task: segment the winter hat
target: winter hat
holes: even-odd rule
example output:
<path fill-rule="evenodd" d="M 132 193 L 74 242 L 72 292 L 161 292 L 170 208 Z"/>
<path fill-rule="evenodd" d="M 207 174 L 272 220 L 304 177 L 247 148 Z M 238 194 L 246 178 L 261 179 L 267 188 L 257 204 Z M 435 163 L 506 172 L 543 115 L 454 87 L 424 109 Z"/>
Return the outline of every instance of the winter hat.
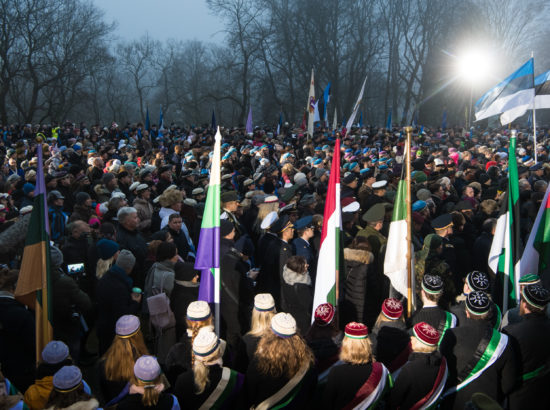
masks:
<path fill-rule="evenodd" d="M 221 219 L 220 222 L 220 237 L 224 237 L 231 233 L 234 229 L 234 227 L 230 220 L 226 219 Z"/>
<path fill-rule="evenodd" d="M 439 332 L 432 326 L 425 322 L 421 322 L 416 324 L 413 328 L 413 335 L 420 341 L 425 344 L 429 346 L 437 346 L 440 336 Z"/>
<path fill-rule="evenodd" d="M 53 379 L 53 385 L 55 389 L 60 392 L 66 393 L 75 390 L 79 387 L 82 381 L 82 374 L 79 368 L 75 366 L 64 366 L 58 371 L 54 374 Z"/>
<path fill-rule="evenodd" d="M 64 259 L 63 258 L 63 253 L 55 246 L 50 246 L 50 263 L 55 267 L 60 267 L 63 263 Z"/>
<path fill-rule="evenodd" d="M 426 209 L 427 205 L 428 204 L 424 201 L 422 200 L 418 200 L 412 204 L 412 211 L 415 212 L 420 212 L 425 209 Z"/>
<path fill-rule="evenodd" d="M 550 300 L 550 292 L 539 284 L 531 284 L 526 286 L 522 290 L 522 295 L 525 301 L 530 305 L 536 308 L 540 309 L 544 309 Z"/>
<path fill-rule="evenodd" d="M 99 257 L 104 260 L 106 260 L 112 257 L 119 249 L 119 245 L 115 242 L 111 240 L 105 239 L 100 239 L 97 243 L 96 245 L 98 252 Z"/>
<path fill-rule="evenodd" d="M 136 378 L 142 381 L 147 382 L 151 382 L 155 380 L 160 375 L 161 371 L 160 365 L 155 357 L 148 355 L 144 355 L 137 359 L 134 368 L 134 374 Z"/>
<path fill-rule="evenodd" d="M 422 290 L 429 294 L 435 295 L 439 294 L 443 292 L 443 288 L 444 286 L 443 281 L 439 275 L 425 274 L 422 281 Z"/>
<path fill-rule="evenodd" d="M 139 331 L 140 327 L 140 321 L 138 317 L 133 315 L 123 315 L 117 320 L 116 325 L 116 334 L 121 337 L 126 338 L 131 337 Z"/>
<path fill-rule="evenodd" d="M 478 271 L 471 271 L 466 277 L 466 281 L 471 290 L 482 291 L 487 292 L 490 287 L 490 281 L 489 277 L 486 273 Z"/>
<path fill-rule="evenodd" d="M 120 267 L 121 268 L 127 272 L 129 272 L 133 270 L 136 260 L 136 259 L 132 253 L 128 250 L 122 250 L 119 254 L 116 261 L 116 266 Z"/>
<path fill-rule="evenodd" d="M 323 303 L 318 306 L 315 310 L 314 317 L 315 323 L 320 326 L 325 326 L 329 325 L 332 321 L 335 315 L 335 309 L 333 305 L 329 303 Z"/>
<path fill-rule="evenodd" d="M 275 302 L 273 296 L 269 293 L 260 293 L 262 294 L 257 294 L 254 299 L 254 306 L 255 310 L 262 312 L 267 311 L 273 311 L 275 308 Z"/>
<path fill-rule="evenodd" d="M 55 340 L 48 343 L 44 348 L 42 352 L 42 359 L 45 363 L 50 364 L 57 364 L 68 358 L 69 354 L 69 350 L 67 345 L 61 341 L 55 341 Z"/>
<path fill-rule="evenodd" d="M 275 315 L 271 320 L 271 328 L 274 333 L 278 336 L 282 338 L 287 338 L 291 337 L 295 335 L 297 330 L 296 322 L 292 315 L 288 313 L 281 312 Z"/>
<path fill-rule="evenodd" d="M 355 322 L 351 322 L 346 325 L 345 330 L 345 336 L 352 339 L 363 339 L 367 338 L 368 333 L 368 329 L 367 326 L 361 323 Z"/>
<path fill-rule="evenodd" d="M 403 312 L 403 305 L 398 299 L 394 298 L 388 298 L 383 301 L 382 307 L 382 311 L 383 315 L 389 319 L 394 320 L 399 319 Z"/>
<path fill-rule="evenodd" d="M 431 198 L 431 192 L 428 190 L 423 188 L 419 190 L 418 190 L 416 194 L 418 200 L 426 201 Z"/>
<path fill-rule="evenodd" d="M 102 182 L 105 186 L 106 185 L 114 179 L 117 177 L 112 173 L 108 172 L 109 173 L 105 173 L 102 177 Z"/>
<path fill-rule="evenodd" d="M 467 295 L 466 300 L 466 307 L 468 311 L 472 314 L 477 315 L 482 315 L 488 313 L 490 309 L 490 302 L 489 298 L 485 292 L 479 291 L 472 291 Z"/>
<path fill-rule="evenodd" d="M 87 200 L 91 198 L 89 194 L 85 192 L 78 192 L 75 197 L 75 201 L 77 205 L 83 205 Z"/>
<path fill-rule="evenodd" d="M 195 301 L 190 303 L 187 309 L 187 319 L 193 321 L 202 321 L 207 319 L 211 316 L 211 311 L 209 306 L 207 302 L 203 301 Z"/>
<path fill-rule="evenodd" d="M 193 342 L 193 352 L 198 360 L 204 360 L 205 357 L 209 356 L 215 352 L 219 347 L 220 343 L 219 339 L 216 335 L 210 328 L 206 327 L 207 328 L 201 328 L 198 333 Z"/>
<path fill-rule="evenodd" d="M 27 195 L 33 191 L 35 190 L 35 185 L 34 185 L 30 183 L 25 183 L 23 187 L 23 191 L 25 195 Z"/>

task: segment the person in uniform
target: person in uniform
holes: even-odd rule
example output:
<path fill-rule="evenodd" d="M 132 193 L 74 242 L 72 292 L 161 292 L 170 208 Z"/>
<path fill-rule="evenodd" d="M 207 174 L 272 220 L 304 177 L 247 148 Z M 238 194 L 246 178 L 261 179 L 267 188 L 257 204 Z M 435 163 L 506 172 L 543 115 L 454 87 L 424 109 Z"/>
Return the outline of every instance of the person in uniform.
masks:
<path fill-rule="evenodd" d="M 258 278 L 258 292 L 263 293 L 271 293 L 276 302 L 276 306 L 280 309 L 281 295 L 281 279 L 284 267 L 287 261 L 292 255 L 292 248 L 289 242 L 294 235 L 294 225 L 290 222 L 289 217 L 285 215 L 275 221 L 271 227 L 271 231 L 277 235 L 277 237 L 266 250 Z"/>
<path fill-rule="evenodd" d="M 516 306 L 507 310 L 504 314 L 502 321 L 502 329 L 511 324 L 517 323 L 523 320 L 524 316 L 520 315 L 520 307 Z M 524 287 L 529 285 L 536 284 L 542 284 L 539 276 L 535 274 L 526 274 L 519 279 L 520 295 L 522 292 Z M 548 312 L 546 315 L 548 316 Z"/>
<path fill-rule="evenodd" d="M 545 313 L 546 308 L 550 300 L 550 292 L 537 283 L 522 286 L 519 313 L 523 319 L 504 328 L 502 332 L 510 336 L 518 361 L 520 380 L 514 391 L 510 393 L 508 405 L 510 409 L 522 409 L 528 407 L 532 409 L 546 409 L 550 400 L 550 392 L 548 388 L 550 380 L 550 352 L 548 348 L 550 341 L 550 322 Z"/>
<path fill-rule="evenodd" d="M 273 242 L 276 242 L 277 238 L 276 233 L 272 232 L 271 229 L 272 225 L 276 222 L 279 217 L 276 211 L 272 211 L 262 220 L 261 225 L 261 229 L 265 231 L 257 243 L 256 250 L 255 260 L 254 261 L 256 266 L 261 268 L 263 263 L 263 258 L 267 251 L 270 247 Z"/>
<path fill-rule="evenodd" d="M 442 238 L 442 249 L 441 258 L 451 267 L 457 267 L 457 260 L 455 248 L 449 237 L 449 236 L 453 234 L 453 222 L 451 214 L 443 214 L 431 221 L 431 225 L 435 232 L 435 234 Z M 460 289 L 462 282 L 462 278 L 453 271 L 454 289 Z M 454 298 L 456 295 L 453 295 L 453 300 Z"/>
<path fill-rule="evenodd" d="M 422 279 L 421 292 L 423 307 L 415 312 L 411 319 L 411 327 L 421 322 L 425 322 L 437 330 L 440 335 L 443 335 L 447 329 L 455 327 L 457 323 L 457 319 L 455 315 L 439 307 L 438 303 L 444 292 L 444 284 L 442 279 L 439 275 L 425 274 Z"/>
<path fill-rule="evenodd" d="M 394 379 L 394 386 L 390 392 L 387 404 L 387 408 L 394 409 L 429 408 L 435 404 L 443 391 L 448 375 L 446 360 L 437 349 L 440 338 L 439 332 L 426 322 L 418 322 L 412 329 L 412 334 L 410 338 L 412 350 L 407 362 L 399 373 Z"/>
<path fill-rule="evenodd" d="M 306 216 L 301 218 L 295 222 L 295 229 L 297 232 L 297 237 L 292 242 L 293 255 L 304 257 L 309 266 L 309 271 L 313 284 L 315 283 L 316 263 L 315 253 L 314 253 L 309 241 L 314 235 L 314 226 L 312 220 L 312 216 Z"/>
<path fill-rule="evenodd" d="M 235 241 L 237 241 L 240 237 L 246 233 L 244 227 L 238 220 L 236 215 L 239 205 L 238 196 L 236 191 L 225 191 L 220 196 L 221 205 L 223 213 L 220 215 L 220 219 L 227 219 L 231 221 L 235 228 Z"/>
<path fill-rule="evenodd" d="M 380 232 L 383 226 L 386 208 L 382 203 L 380 203 L 373 206 L 363 215 L 362 219 L 367 223 L 366 227 L 358 232 L 356 236 L 363 236 L 368 238 L 373 253 L 376 258 L 380 258 L 381 254 L 385 251 L 385 246 L 387 242 L 387 238 L 383 236 Z"/>
<path fill-rule="evenodd" d="M 387 180 L 382 180 L 375 182 L 371 185 L 373 193 L 366 198 L 364 202 L 364 210 L 368 211 L 371 207 L 377 204 L 388 202 L 385 198 L 386 191 L 387 187 Z"/>
<path fill-rule="evenodd" d="M 323 400 L 321 404 L 321 409 L 364 408 L 375 408 L 377 404 L 388 393 L 391 383 L 391 377 L 387 368 L 380 361 L 375 361 L 371 345 L 368 337 L 368 330 L 365 324 L 354 322 L 346 324 L 340 357 L 343 364 L 331 368 L 323 395 Z"/>
<path fill-rule="evenodd" d="M 474 291 L 469 293 L 466 299 L 466 315 L 471 320 L 468 325 L 449 329 L 444 335 L 440 345 L 440 351 L 447 360 L 449 372 L 446 390 L 443 394 L 443 408 L 464 409 L 465 404 L 469 401 L 474 392 L 483 392 L 501 404 L 514 387 L 516 381 L 517 369 L 515 357 L 508 336 L 493 328 L 489 319 L 491 306 L 489 298 L 486 293 L 479 291 Z"/>
<path fill-rule="evenodd" d="M 490 279 L 487 273 L 476 271 L 471 271 L 466 277 L 464 282 L 462 294 L 456 297 L 455 302 L 456 304 L 451 307 L 450 310 L 457 318 L 457 325 L 460 326 L 466 325 L 468 321 L 466 314 L 466 310 L 465 301 L 468 294 L 473 291 L 482 291 L 490 295 Z M 490 319 L 493 325 L 496 329 L 500 329 L 501 317 L 501 312 L 497 305 L 491 301 L 491 315 Z"/>

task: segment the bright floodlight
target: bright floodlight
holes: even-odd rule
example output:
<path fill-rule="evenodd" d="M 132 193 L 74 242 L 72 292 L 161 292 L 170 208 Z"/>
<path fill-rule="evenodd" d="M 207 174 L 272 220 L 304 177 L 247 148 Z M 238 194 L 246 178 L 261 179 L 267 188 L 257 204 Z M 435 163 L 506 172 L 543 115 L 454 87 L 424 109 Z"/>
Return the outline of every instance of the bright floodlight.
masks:
<path fill-rule="evenodd" d="M 473 83 L 483 79 L 487 75 L 489 67 L 489 62 L 486 54 L 478 50 L 472 50 L 458 58 L 458 74 L 467 81 Z"/>

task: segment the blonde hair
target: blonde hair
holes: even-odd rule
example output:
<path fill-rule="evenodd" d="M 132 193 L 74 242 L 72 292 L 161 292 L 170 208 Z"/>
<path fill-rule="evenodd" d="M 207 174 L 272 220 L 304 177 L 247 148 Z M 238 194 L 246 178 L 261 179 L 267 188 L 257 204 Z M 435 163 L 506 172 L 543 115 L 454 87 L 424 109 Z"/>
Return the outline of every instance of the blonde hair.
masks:
<path fill-rule="evenodd" d="M 195 394 L 199 395 L 203 393 L 206 387 L 209 382 L 209 366 L 216 363 L 221 357 L 221 351 L 218 345 L 218 348 L 214 352 L 207 356 L 203 357 L 199 359 L 195 359 L 193 364 L 194 382 L 197 389 Z M 193 352 L 192 356 L 195 358 L 195 354 Z"/>
<path fill-rule="evenodd" d="M 161 391 L 160 389 L 157 389 L 157 385 L 162 383 L 161 377 L 160 373 L 155 380 L 151 381 L 145 381 L 138 379 L 134 374 L 131 379 L 131 384 L 138 386 L 144 387 L 144 392 L 142 396 L 142 404 L 146 407 L 151 407 L 157 405 Z"/>
<path fill-rule="evenodd" d="M 145 344 L 141 330 L 138 330 L 135 334 L 129 337 L 123 337 L 116 335 L 111 345 L 103 357 L 105 376 L 107 380 L 114 381 L 130 381 L 134 374 L 134 366 L 135 362 L 139 357 L 150 354 Z"/>
<path fill-rule="evenodd" d="M 190 338 L 190 344 L 192 347 L 196 336 L 197 336 L 200 329 L 208 326 L 213 328 L 213 318 L 212 313 L 207 319 L 200 321 L 195 321 L 186 319 L 187 329 L 188 334 Z M 194 366 L 195 358 L 193 353 L 191 356 L 191 365 Z"/>
<path fill-rule="evenodd" d="M 103 259 L 99 258 L 97 262 L 96 269 L 96 277 L 99 279 L 110 269 L 113 264 L 114 260 L 114 256 L 108 259 Z"/>
<path fill-rule="evenodd" d="M 311 366 L 314 362 L 314 356 L 311 350 L 304 340 L 300 335 L 296 334 L 288 338 L 282 338 L 276 335 L 272 332 L 266 332 L 260 339 L 255 355 L 259 372 L 264 375 L 268 375 L 275 378 L 283 376 L 289 379 L 296 375 L 301 368 L 306 365 Z"/>
<path fill-rule="evenodd" d="M 273 316 L 277 313 L 275 308 L 269 311 L 258 311 L 255 307 L 252 311 L 251 326 L 251 330 L 246 334 L 253 336 L 262 336 L 265 331 L 270 329 L 271 325 L 271 320 Z"/>
<path fill-rule="evenodd" d="M 159 197 L 159 201 L 162 207 L 168 208 L 169 207 L 179 202 L 183 202 L 183 193 L 180 191 L 176 189 L 172 189 L 167 192 L 166 191 Z"/>
<path fill-rule="evenodd" d="M 290 176 L 295 170 L 292 164 L 288 163 L 287 163 L 282 167 L 281 172 L 284 174 L 288 176 Z"/>
<path fill-rule="evenodd" d="M 258 205 L 258 209 L 259 209 L 257 217 L 257 221 L 258 220 L 260 224 L 264 218 L 271 212 L 273 211 L 277 212 L 279 209 L 279 204 L 277 201 L 270 203 L 262 203 Z"/>
<path fill-rule="evenodd" d="M 385 322 L 392 322 L 397 320 L 403 322 L 404 324 L 404 317 L 403 313 L 398 319 L 391 319 L 387 317 L 382 313 L 384 312 L 380 312 L 376 321 L 374 327 L 380 327 L 381 324 Z"/>
<path fill-rule="evenodd" d="M 431 353 L 437 350 L 437 346 L 430 346 L 422 342 L 415 337 L 417 336 L 411 336 L 411 345 L 412 349 L 414 352 L 427 353 Z"/>
<path fill-rule="evenodd" d="M 356 339 L 348 337 L 344 337 L 341 348 L 340 356 L 340 360 L 353 364 L 363 364 L 368 363 L 374 360 L 371 343 L 368 338 Z"/>

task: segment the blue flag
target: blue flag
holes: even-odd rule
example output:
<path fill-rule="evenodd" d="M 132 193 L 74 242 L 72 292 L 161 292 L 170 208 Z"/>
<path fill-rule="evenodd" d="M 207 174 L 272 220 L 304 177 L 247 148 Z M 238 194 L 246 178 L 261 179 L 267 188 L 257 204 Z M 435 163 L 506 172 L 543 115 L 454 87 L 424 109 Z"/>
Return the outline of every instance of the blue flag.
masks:
<path fill-rule="evenodd" d="M 386 129 L 391 130 L 392 128 L 392 109 L 390 108 L 387 119 L 386 128 Z"/>
<path fill-rule="evenodd" d="M 412 127 L 416 128 L 418 124 L 418 112 L 416 109 L 414 112 L 412 124 Z"/>
<path fill-rule="evenodd" d="M 145 129 L 148 131 L 150 131 L 150 124 L 149 111 L 147 106 L 146 114 L 145 125 Z"/>
<path fill-rule="evenodd" d="M 363 113 L 361 110 L 360 114 L 359 123 L 359 127 L 362 127 L 363 125 Z"/>
<path fill-rule="evenodd" d="M 443 111 L 442 122 L 441 127 L 443 131 L 447 128 L 447 111 L 445 110 Z"/>
<path fill-rule="evenodd" d="M 283 120 L 283 114 L 281 111 L 279 114 L 279 117 L 277 129 L 277 135 L 281 134 L 280 133 L 280 130 L 282 126 Z"/>
<path fill-rule="evenodd" d="M 216 111 L 212 110 L 211 127 L 214 130 L 216 130 L 217 125 L 216 123 L 215 112 Z"/>
<path fill-rule="evenodd" d="M 327 106 L 329 102 L 330 98 L 330 90 L 331 84 L 330 81 L 324 91 L 324 98 L 323 96 L 324 102 L 324 106 L 323 119 L 325 123 L 325 126 L 328 126 L 328 119 Z"/>

